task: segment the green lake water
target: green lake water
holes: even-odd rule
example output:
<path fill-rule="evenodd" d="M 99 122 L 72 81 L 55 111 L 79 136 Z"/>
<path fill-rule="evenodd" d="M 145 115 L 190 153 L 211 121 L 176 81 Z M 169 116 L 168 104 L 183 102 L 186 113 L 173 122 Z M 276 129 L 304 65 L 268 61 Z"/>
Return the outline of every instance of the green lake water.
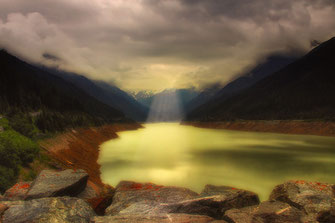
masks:
<path fill-rule="evenodd" d="M 144 124 L 145 128 L 133 131 L 126 131 L 118 133 L 120 137 L 101 144 L 99 160 L 101 165 L 102 179 L 105 183 L 115 186 L 122 180 L 129 180 L 141 182 L 152 182 L 158 184 L 188 187 L 199 193 L 206 184 L 225 185 L 257 192 L 262 200 L 267 199 L 273 187 L 287 180 L 307 180 L 331 183 L 335 183 L 335 137 L 324 137 L 235 131 L 212 129 L 206 129 L 180 125 L 176 123 L 157 123 L 153 124 Z"/>

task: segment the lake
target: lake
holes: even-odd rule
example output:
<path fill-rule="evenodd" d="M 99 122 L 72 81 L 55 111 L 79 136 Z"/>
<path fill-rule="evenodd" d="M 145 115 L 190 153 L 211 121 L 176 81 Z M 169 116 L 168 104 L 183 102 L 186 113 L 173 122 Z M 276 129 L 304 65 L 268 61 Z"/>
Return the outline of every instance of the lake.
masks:
<path fill-rule="evenodd" d="M 156 123 L 152 124 L 144 124 L 145 128 L 133 131 L 118 132 L 119 138 L 111 140 L 102 144 L 99 159 L 101 166 L 101 175 L 103 182 L 115 186 L 122 180 L 129 180 L 141 182 L 152 182 L 157 184 L 181 186 L 200 192 L 206 184 L 225 185 L 250 190 L 259 194 L 261 200 L 267 199 L 274 186 L 288 180 L 306 180 L 335 183 L 335 137 L 329 137 L 294 135 L 209 129 L 181 125 L 177 123 Z"/>

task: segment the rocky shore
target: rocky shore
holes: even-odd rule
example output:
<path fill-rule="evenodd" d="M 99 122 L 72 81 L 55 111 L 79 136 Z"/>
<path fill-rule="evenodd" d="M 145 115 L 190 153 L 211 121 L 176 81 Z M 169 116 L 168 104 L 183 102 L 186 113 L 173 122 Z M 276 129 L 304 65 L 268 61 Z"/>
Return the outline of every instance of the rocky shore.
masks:
<path fill-rule="evenodd" d="M 135 130 L 143 127 L 137 123 L 122 123 L 124 124 L 103 125 L 105 126 L 98 127 L 80 128 L 71 130 L 53 137 L 39 142 L 39 146 L 47 152 L 48 156 L 55 160 L 60 165 L 60 169 L 67 168 L 84 169 L 89 175 L 89 183 L 97 190 L 99 190 L 101 186 L 104 186 L 100 178 L 100 166 L 97 161 L 99 156 L 99 148 L 102 143 L 111 139 L 118 137 L 117 132 L 128 130 Z"/>
<path fill-rule="evenodd" d="M 50 222 L 82 222 L 101 223 L 114 222 L 121 223 L 125 222 L 144 223 L 178 222 L 183 223 L 271 223 L 328 223 L 335 222 L 335 185 L 315 182 L 295 181 L 289 181 L 275 187 L 267 201 L 260 202 L 257 194 L 246 190 L 222 186 L 206 185 L 203 191 L 199 194 L 186 188 L 158 185 L 150 183 L 140 183 L 125 181 L 120 182 L 115 188 L 110 187 L 101 193 L 97 193 L 88 182 L 89 176 L 86 171 L 80 169 L 74 170 L 68 169 L 63 171 L 43 170 L 33 182 L 20 182 L 8 190 L 0 198 L 0 206 L 1 222 L 5 223 Z"/>
<path fill-rule="evenodd" d="M 335 136 L 335 122 L 310 121 L 288 120 L 270 120 L 272 121 L 261 120 L 257 121 L 257 120 L 244 121 L 239 121 L 213 122 L 183 122 L 182 125 L 189 125 L 202 128 L 223 129 L 244 131 L 267 132 L 289 134 L 317 135 L 318 136 Z"/>

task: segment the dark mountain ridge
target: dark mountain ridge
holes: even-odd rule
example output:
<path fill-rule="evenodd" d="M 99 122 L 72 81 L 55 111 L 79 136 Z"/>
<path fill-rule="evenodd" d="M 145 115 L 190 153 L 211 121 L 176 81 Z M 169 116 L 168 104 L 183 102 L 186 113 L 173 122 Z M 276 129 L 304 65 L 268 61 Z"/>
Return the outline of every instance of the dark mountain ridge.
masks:
<path fill-rule="evenodd" d="M 75 73 L 63 71 L 55 68 L 43 67 L 41 68 L 55 75 L 60 77 L 69 82 L 70 82 L 96 99 L 103 103 L 123 112 L 126 116 L 132 119 L 139 121 L 143 121 L 147 118 L 148 109 L 135 100 L 134 98 L 115 86 L 102 81 L 94 81 L 89 79 L 84 76 Z"/>
<path fill-rule="evenodd" d="M 106 122 L 127 121 L 123 113 L 95 99 L 79 88 L 59 77 L 37 67 L 27 63 L 4 50 L 0 50 L 0 113 L 4 114 L 9 113 L 41 111 L 39 127 L 43 130 L 62 130 L 67 127 L 73 127 L 87 125 L 98 125 Z"/>
<path fill-rule="evenodd" d="M 186 113 L 190 112 L 199 107 L 207 102 L 212 99 L 214 99 L 218 92 L 222 89 L 222 85 L 220 84 L 213 84 L 201 90 L 199 94 L 191 100 L 185 105 Z"/>
<path fill-rule="evenodd" d="M 217 97 L 221 97 L 221 98 L 225 97 L 227 98 L 251 86 L 259 81 L 264 78 L 281 69 L 291 63 L 295 61 L 297 58 L 293 56 L 277 55 L 271 55 L 265 59 L 265 61 L 248 71 L 228 84 L 218 92 Z"/>
<path fill-rule="evenodd" d="M 276 119 L 280 120 L 305 119 L 335 119 L 335 65 L 334 61 L 335 43 L 334 37 L 315 48 L 302 58 L 288 65 L 282 69 L 266 77 L 253 85 L 230 97 L 221 96 L 205 104 L 200 108 L 194 110 L 187 115 L 187 120 L 213 121 L 243 119 L 248 120 L 267 120 Z"/>
<path fill-rule="evenodd" d="M 219 97 L 221 101 L 230 97 L 251 86 L 262 79 L 271 74 L 277 71 L 296 60 L 298 58 L 294 56 L 280 55 L 275 54 L 269 56 L 262 62 L 246 71 L 241 75 L 232 81 L 227 84 L 223 87 L 219 84 L 215 84 L 211 86 L 206 88 L 195 98 L 187 104 L 187 111 L 190 112 L 200 111 L 208 108 L 209 101 L 212 101 L 214 105 L 216 101 Z M 203 104 L 207 104 L 202 107 Z"/>

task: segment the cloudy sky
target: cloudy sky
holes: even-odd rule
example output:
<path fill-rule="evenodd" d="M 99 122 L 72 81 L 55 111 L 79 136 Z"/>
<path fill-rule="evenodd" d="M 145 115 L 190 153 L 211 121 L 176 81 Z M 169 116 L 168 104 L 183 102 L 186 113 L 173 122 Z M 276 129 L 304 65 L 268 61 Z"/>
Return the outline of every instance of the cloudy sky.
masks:
<path fill-rule="evenodd" d="M 201 87 L 216 82 L 226 83 L 249 67 L 261 61 L 268 55 L 278 53 L 306 52 L 311 49 L 311 41 L 316 40 L 321 42 L 335 36 L 335 0 L 329 0 L 28 0 L 0 0 L 0 46 L 21 57 L 32 62 L 55 66 L 83 74 L 91 78 L 111 82 L 126 90 L 136 91 L 145 89 L 156 90 L 167 88 Z"/>

